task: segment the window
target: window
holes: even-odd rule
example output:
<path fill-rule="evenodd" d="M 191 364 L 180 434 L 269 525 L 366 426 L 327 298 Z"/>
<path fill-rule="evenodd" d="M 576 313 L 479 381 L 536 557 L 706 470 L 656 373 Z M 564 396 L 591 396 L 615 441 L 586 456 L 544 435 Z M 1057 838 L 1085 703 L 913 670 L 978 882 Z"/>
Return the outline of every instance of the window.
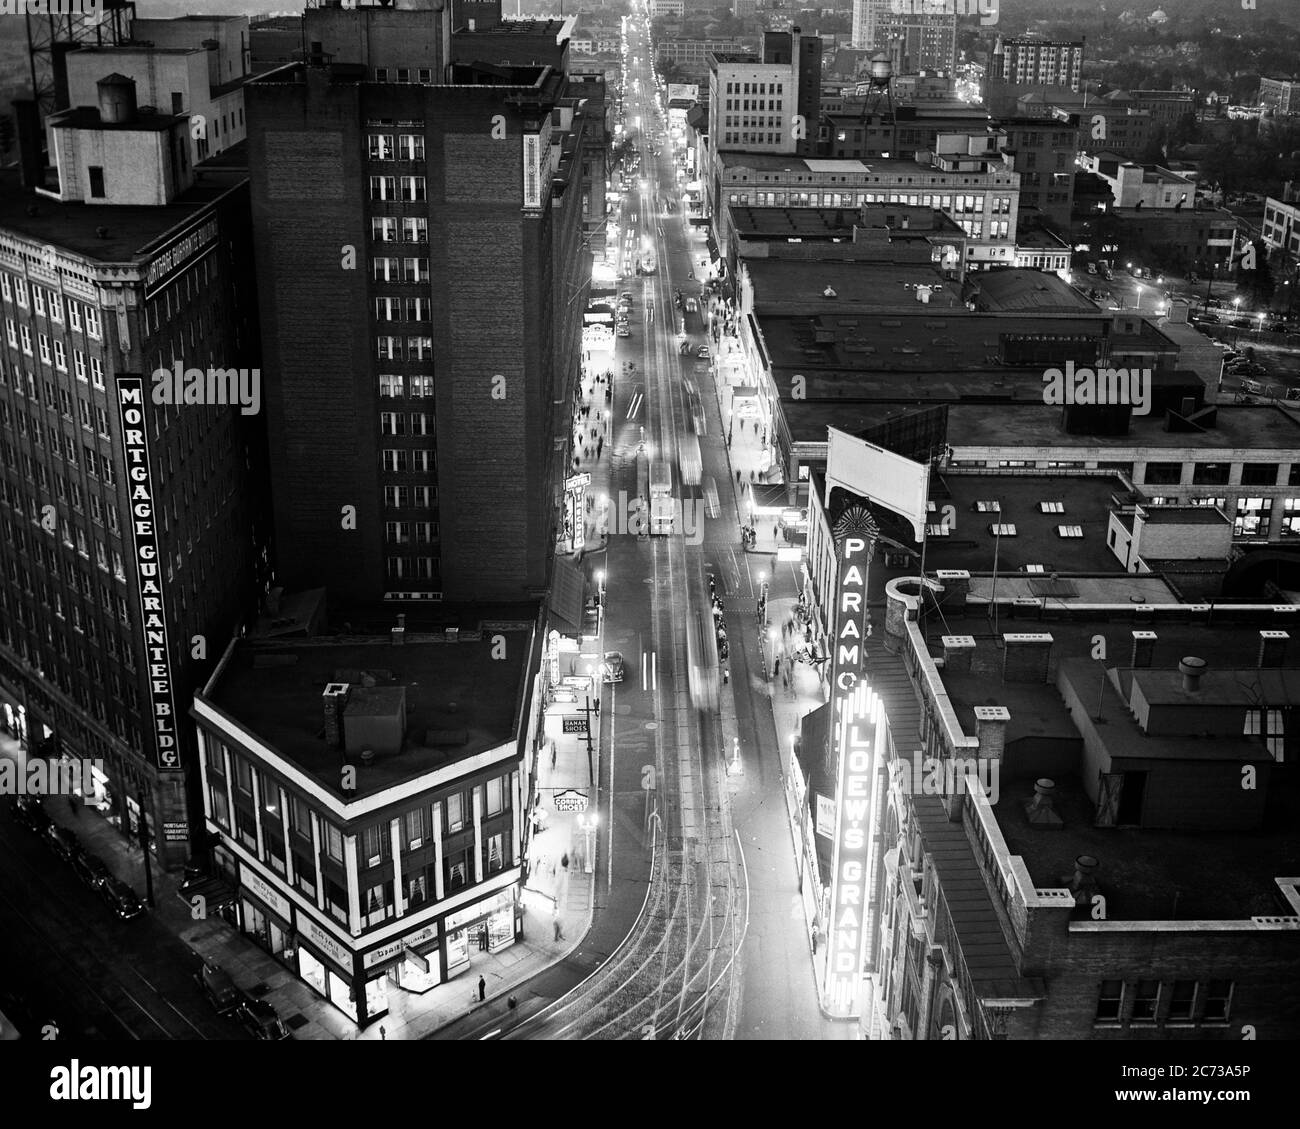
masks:
<path fill-rule="evenodd" d="M 404 379 L 401 375 L 387 374 L 380 374 L 379 379 L 379 395 L 383 398 L 403 397 L 404 393 Z"/>
<path fill-rule="evenodd" d="M 81 350 L 73 349 L 74 371 L 77 380 L 85 383 L 87 379 L 86 360 L 84 353 Z"/>
<path fill-rule="evenodd" d="M 1123 1004 L 1124 984 L 1122 980 L 1106 980 L 1101 983 L 1095 1019 L 1101 1022 L 1114 1022 L 1120 1019 Z"/>
<path fill-rule="evenodd" d="M 402 473 L 409 471 L 409 452 L 404 449 L 385 449 L 381 453 L 383 470 Z"/>
<path fill-rule="evenodd" d="M 1243 463 L 1241 485 L 1250 485 L 1272 486 L 1277 484 L 1279 468 L 1277 464 L 1267 463 Z"/>
<path fill-rule="evenodd" d="M 1000 513 L 1000 503 L 995 500 L 990 500 L 986 501 L 976 501 L 973 506 L 974 512 L 985 513 L 991 512 L 994 513 Z"/>
<path fill-rule="evenodd" d="M 1208 1022 L 1224 1022 L 1228 1021 L 1233 991 L 1233 982 L 1225 980 L 1210 980 L 1206 986 L 1203 1019 Z"/>
<path fill-rule="evenodd" d="M 387 297 L 377 297 L 375 301 L 375 315 L 377 320 L 386 321 L 397 321 L 402 319 L 402 299 Z"/>
<path fill-rule="evenodd" d="M 408 298 L 406 302 L 406 321 L 428 321 L 431 317 L 431 301 L 426 298 Z M 429 345 L 431 350 L 431 339 Z"/>
<path fill-rule="evenodd" d="M 343 849 L 344 845 L 343 836 L 340 830 L 332 824 L 325 822 L 323 825 L 326 833 L 325 838 L 326 854 L 331 860 L 342 863 L 343 859 Z"/>
<path fill-rule="evenodd" d="M 92 356 L 89 359 L 91 371 L 91 382 L 93 387 L 100 390 L 104 390 L 104 377 L 102 359 Z"/>
<path fill-rule="evenodd" d="M 88 166 L 87 170 L 89 181 L 90 197 L 95 198 L 105 198 L 104 170 L 102 166 Z"/>
<path fill-rule="evenodd" d="M 1273 498 L 1257 498 L 1238 498 L 1233 533 L 1234 537 L 1267 537 L 1269 531 Z"/>
<path fill-rule="evenodd" d="M 402 228 L 402 242 L 421 243 L 428 241 L 427 232 L 427 219 L 423 217 L 403 217 L 401 222 Z"/>
<path fill-rule="evenodd" d="M 85 310 L 86 333 L 90 337 L 97 340 L 101 338 L 101 329 L 99 312 L 97 309 L 87 306 Z"/>
<path fill-rule="evenodd" d="M 1294 498 L 1284 499 L 1284 510 L 1280 533 L 1280 537 L 1289 537 L 1300 536 L 1300 499 Z"/>
<path fill-rule="evenodd" d="M 1192 1019 L 1196 996 L 1197 982 L 1190 980 L 1175 980 L 1169 995 L 1169 1003 L 1167 1017 L 1167 1021 L 1187 1021 Z"/>
<path fill-rule="evenodd" d="M 385 522 L 385 539 L 390 544 L 408 544 L 411 539 L 411 524 L 407 522 L 390 522 Z"/>
<path fill-rule="evenodd" d="M 504 850 L 504 835 L 499 833 L 486 836 L 484 841 L 485 873 L 495 873 L 503 869 L 507 862 Z"/>
<path fill-rule="evenodd" d="M 401 181 L 401 200 L 408 202 L 420 202 L 426 200 L 426 178 L 422 176 L 402 176 Z"/>
<path fill-rule="evenodd" d="M 1017 533 L 1015 524 L 995 524 L 988 527 L 991 534 L 996 537 L 1015 537 Z"/>
<path fill-rule="evenodd" d="M 67 365 L 66 348 L 63 342 L 56 339 L 53 343 L 54 366 L 60 371 L 67 372 Z"/>
<path fill-rule="evenodd" d="M 468 883 L 472 870 L 471 854 L 472 846 L 449 851 L 446 855 L 444 861 L 446 886 L 448 890 L 455 890 L 464 886 Z"/>
<path fill-rule="evenodd" d="M 369 159 L 386 161 L 394 159 L 394 139 L 392 134 L 370 134 L 368 138 L 369 148 Z M 372 178 L 372 182 L 376 179 L 384 178 Z"/>
<path fill-rule="evenodd" d="M 45 304 L 42 290 L 39 286 L 33 285 L 31 289 L 32 293 L 32 302 L 34 311 L 37 315 L 44 316 L 46 312 Z"/>
<path fill-rule="evenodd" d="M 1138 980 L 1136 986 L 1132 1015 L 1133 1021 L 1153 1021 L 1157 1018 L 1159 1006 L 1161 989 L 1161 983 L 1156 980 Z"/>
<path fill-rule="evenodd" d="M 1228 484 L 1231 466 L 1227 463 L 1206 463 L 1198 462 L 1193 465 L 1193 484 Z"/>
<path fill-rule="evenodd" d="M 409 488 L 405 486 L 384 486 L 384 502 L 386 506 L 396 508 L 405 508 L 409 503 Z"/>
<path fill-rule="evenodd" d="M 429 266 L 429 260 L 425 258 L 403 258 L 402 281 L 411 282 L 426 282 L 430 281 Z"/>
<path fill-rule="evenodd" d="M 464 795 L 459 793 L 448 796 L 445 801 L 446 819 L 446 832 L 450 833 L 458 831 L 464 826 Z"/>
<path fill-rule="evenodd" d="M 426 436 L 431 434 L 430 425 L 430 417 L 428 413 L 422 412 L 414 412 L 409 414 L 410 434 L 414 436 Z"/>
<path fill-rule="evenodd" d="M 372 263 L 374 281 L 401 282 L 401 260 L 397 258 L 381 257 L 375 257 Z"/>
<path fill-rule="evenodd" d="M 229 811 L 227 803 L 227 798 L 224 787 L 220 787 L 216 785 L 209 785 L 209 794 L 213 819 L 224 828 L 229 829 Z"/>
<path fill-rule="evenodd" d="M 407 337 L 408 360 L 432 360 L 432 337 L 428 336 Z"/>
<path fill-rule="evenodd" d="M 1059 525 L 1057 528 L 1058 537 L 1069 539 L 1081 539 L 1083 536 L 1083 530 L 1081 525 Z"/>
<path fill-rule="evenodd" d="M 1040 512 L 1046 514 L 1052 513 L 1057 514 L 1065 513 L 1063 502 L 1056 501 L 1054 502 L 1044 502 L 1040 503 Z"/>
<path fill-rule="evenodd" d="M 1144 482 L 1154 485 L 1177 485 L 1181 482 L 1182 474 L 1182 464 L 1174 462 L 1147 462 Z"/>
<path fill-rule="evenodd" d="M 413 398 L 431 398 L 434 394 L 433 376 L 425 376 L 415 375 L 408 378 L 408 395 Z"/>
<path fill-rule="evenodd" d="M 415 533 L 415 540 L 419 543 L 428 543 L 434 541 L 438 536 L 439 523 L 435 522 L 421 521 L 414 523 Z"/>
<path fill-rule="evenodd" d="M 396 242 L 398 238 L 398 220 L 394 217 L 373 217 L 372 222 L 372 237 L 375 241 L 384 242 Z"/>
<path fill-rule="evenodd" d="M 6 336 L 10 347 L 15 348 L 19 347 L 16 322 L 11 318 L 6 318 Z"/>
<path fill-rule="evenodd" d="M 234 759 L 236 783 L 242 792 L 251 795 L 253 790 L 253 778 L 251 764 L 246 758 L 235 756 Z"/>
<path fill-rule="evenodd" d="M 1282 710 L 1261 708 L 1247 710 L 1243 732 L 1244 736 L 1260 738 L 1275 761 L 1281 764 L 1284 760 L 1285 736 L 1284 714 Z"/>
<path fill-rule="evenodd" d="M 407 850 L 417 849 L 422 845 L 424 836 L 424 811 L 421 807 L 403 814 L 403 836 Z"/>
<path fill-rule="evenodd" d="M 31 334 L 29 328 L 25 325 L 19 326 L 19 330 L 22 352 L 29 356 L 33 355 Z"/>
<path fill-rule="evenodd" d="M 375 866 L 388 856 L 389 835 L 387 833 L 387 824 L 381 823 L 365 828 L 362 835 L 362 857 L 365 866 Z"/>
<path fill-rule="evenodd" d="M 82 323 L 79 304 L 69 299 L 68 306 L 69 324 L 71 328 L 78 331 L 82 331 Z"/>
<path fill-rule="evenodd" d="M 381 360 L 403 360 L 403 346 L 401 337 L 387 335 L 381 335 L 376 338 L 377 357 Z"/>
<path fill-rule="evenodd" d="M 396 178 L 392 176 L 383 176 L 373 175 L 369 177 L 370 191 L 370 199 L 378 201 L 392 201 L 397 199 Z"/>
<path fill-rule="evenodd" d="M 486 814 L 491 815 L 499 814 L 503 809 L 502 795 L 503 791 L 503 778 L 499 777 L 486 782 Z"/>
<path fill-rule="evenodd" d="M 310 812 L 304 800 L 297 796 L 291 796 L 290 803 L 291 829 L 310 841 L 311 835 Z"/>
<path fill-rule="evenodd" d="M 424 160 L 425 156 L 423 135 L 417 134 L 402 134 L 399 138 L 400 155 L 402 160 Z"/>
<path fill-rule="evenodd" d="M 410 906 L 417 906 L 423 904 L 427 899 L 427 890 L 426 877 L 424 873 L 420 873 L 407 879 L 407 900 Z"/>

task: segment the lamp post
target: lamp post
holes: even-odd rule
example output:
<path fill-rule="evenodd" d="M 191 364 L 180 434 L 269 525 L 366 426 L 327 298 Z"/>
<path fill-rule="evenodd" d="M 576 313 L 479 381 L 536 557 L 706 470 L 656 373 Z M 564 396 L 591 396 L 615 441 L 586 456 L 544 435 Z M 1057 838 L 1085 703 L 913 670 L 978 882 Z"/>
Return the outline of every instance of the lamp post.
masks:
<path fill-rule="evenodd" d="M 586 672 L 591 681 L 591 687 L 586 697 L 586 704 L 580 708 L 586 717 L 586 750 L 589 772 L 589 783 L 594 786 L 592 720 L 593 713 L 598 719 L 599 715 L 599 701 L 597 696 L 594 707 L 591 703 L 597 692 L 596 688 L 598 684 L 594 675 L 592 667 L 589 663 L 586 668 Z"/>

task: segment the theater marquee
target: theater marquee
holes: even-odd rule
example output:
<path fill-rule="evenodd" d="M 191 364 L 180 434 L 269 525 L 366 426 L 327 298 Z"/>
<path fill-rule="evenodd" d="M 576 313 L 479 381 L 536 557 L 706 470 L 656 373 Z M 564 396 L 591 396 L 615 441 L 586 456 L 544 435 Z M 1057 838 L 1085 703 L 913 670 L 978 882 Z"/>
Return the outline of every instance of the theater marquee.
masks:
<path fill-rule="evenodd" d="M 867 636 L 867 576 L 878 530 L 868 510 L 852 505 L 834 526 L 839 570 L 835 610 L 832 680 L 832 736 L 837 774 L 829 914 L 826 922 L 827 948 L 822 1005 L 833 1015 L 849 1019 L 861 1015 L 863 976 L 870 955 L 873 876 L 874 825 L 885 732 L 881 701 L 866 681 L 864 642 Z"/>
<path fill-rule="evenodd" d="M 179 752 L 169 643 L 167 630 L 159 540 L 156 527 L 145 410 L 146 398 L 143 377 L 119 375 L 116 384 L 129 490 L 133 552 L 136 567 L 142 629 L 148 664 L 149 699 L 157 768 L 164 772 L 182 772 Z"/>

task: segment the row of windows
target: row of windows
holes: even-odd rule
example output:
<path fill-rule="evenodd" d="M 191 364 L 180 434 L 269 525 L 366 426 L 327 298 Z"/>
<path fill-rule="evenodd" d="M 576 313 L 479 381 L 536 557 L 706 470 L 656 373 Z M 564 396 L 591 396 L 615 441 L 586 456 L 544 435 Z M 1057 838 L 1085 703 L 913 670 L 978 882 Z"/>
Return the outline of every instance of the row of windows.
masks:
<path fill-rule="evenodd" d="M 375 281 L 420 283 L 430 281 L 429 261 L 428 257 L 375 257 L 372 261 L 372 274 Z"/>
<path fill-rule="evenodd" d="M 388 201 L 421 202 L 426 200 L 426 178 L 422 176 L 391 176 L 373 175 L 369 177 L 370 197 L 371 201 Z"/>
<path fill-rule="evenodd" d="M 401 436 L 407 435 L 422 436 L 432 434 L 432 414 L 424 412 L 401 413 L 397 412 L 380 412 L 381 434 Z"/>
<path fill-rule="evenodd" d="M 427 321 L 432 318 L 431 300 L 427 298 L 412 298 L 380 297 L 375 299 L 375 316 L 380 321 Z"/>
<path fill-rule="evenodd" d="M 437 558 L 426 556 L 387 556 L 386 561 L 386 569 L 388 580 L 406 580 L 437 581 L 440 576 L 440 566 Z"/>
<path fill-rule="evenodd" d="M 390 544 L 430 543 L 439 539 L 439 523 L 431 521 L 390 521 L 385 523 L 385 541 Z"/>
<path fill-rule="evenodd" d="M 29 286 L 25 279 L 11 276 L 6 272 L 0 270 L 0 296 L 7 302 L 13 302 L 24 309 L 30 308 L 38 315 L 57 323 L 63 323 L 65 303 L 67 312 L 67 322 L 70 328 L 79 332 L 83 330 L 83 320 L 86 335 L 97 340 L 102 339 L 100 314 L 98 309 L 59 294 L 33 283 Z"/>
<path fill-rule="evenodd" d="M 378 335 L 376 339 L 376 357 L 382 360 L 408 360 L 413 361 L 432 360 L 432 336 L 410 336 L 405 338 L 393 335 Z"/>
<path fill-rule="evenodd" d="M 378 242 L 391 242 L 424 243 L 428 241 L 427 217 L 389 217 L 372 217 L 372 238 Z"/>
<path fill-rule="evenodd" d="M 115 485 L 115 475 L 111 457 L 100 453 L 90 444 L 79 444 L 76 436 L 62 435 L 54 424 L 49 427 L 49 452 L 73 469 L 78 467 L 80 458 L 84 456 L 83 468 L 88 476 L 102 480 L 107 485 Z M 46 471 L 43 463 L 35 461 L 28 452 L 18 452 L 4 440 L 0 440 L 0 456 L 6 465 L 17 471 L 20 466 L 28 482 L 45 482 Z M 20 436 L 27 437 L 36 447 L 44 447 L 41 428 L 34 423 L 29 430 L 19 429 Z M 24 413 L 17 413 L 14 421 L 21 424 L 26 418 Z"/>
<path fill-rule="evenodd" d="M 727 99 L 725 103 L 725 111 L 781 111 L 783 107 L 783 99 L 753 99 Z"/>
<path fill-rule="evenodd" d="M 1222 485 L 1230 483 L 1232 464 L 1227 462 L 1193 462 L 1192 467 L 1192 485 Z M 1183 482 L 1185 464 L 1181 462 L 1153 462 L 1147 462 L 1143 482 L 1154 485 L 1177 485 Z M 1278 486 L 1280 463 L 1242 463 L 1241 485 Z M 1290 464 L 1287 485 L 1300 485 L 1300 463 Z"/>
<path fill-rule="evenodd" d="M 64 373 L 68 372 L 68 358 L 66 346 L 62 340 L 52 339 L 45 333 L 38 331 L 36 339 L 36 347 L 42 362 Z M 81 350 L 74 347 L 72 353 L 75 374 L 78 380 L 87 383 L 88 375 L 96 388 L 105 389 L 102 359 L 95 356 L 88 357 Z M 11 318 L 6 318 L 6 338 L 11 348 L 18 349 L 28 357 L 34 356 L 32 333 L 27 325 L 19 325 Z"/>
<path fill-rule="evenodd" d="M 403 84 L 414 82 L 424 84 L 433 82 L 433 72 L 431 68 L 418 68 L 400 67 L 396 68 L 382 67 L 376 67 L 374 73 L 376 83 L 388 83 L 393 82 Z"/>
<path fill-rule="evenodd" d="M 1175 980 L 1168 984 L 1157 980 L 1139 980 L 1131 984 L 1121 980 L 1104 980 L 1100 987 L 1096 1012 L 1097 1022 L 1177 1022 L 1181 1021 L 1228 1022 L 1235 982 L 1228 980 Z"/>
<path fill-rule="evenodd" d="M 425 160 L 425 140 L 423 134 L 412 134 L 370 133 L 368 137 L 369 159 L 373 161 L 408 160 Z"/>
<path fill-rule="evenodd" d="M 404 509 L 413 506 L 419 509 L 430 509 L 437 505 L 438 494 L 436 486 L 426 485 L 409 486 L 401 485 L 385 485 L 383 489 L 384 507 Z"/>
<path fill-rule="evenodd" d="M 732 82 L 728 81 L 726 85 L 726 94 L 761 95 L 783 95 L 783 83 Z"/>
<path fill-rule="evenodd" d="M 380 374 L 378 378 L 379 382 L 379 395 L 384 398 L 408 397 L 413 398 L 429 398 L 434 396 L 434 377 L 425 375 Z"/>
<path fill-rule="evenodd" d="M 434 471 L 434 458 L 431 450 L 423 449 L 389 448 L 381 450 L 381 466 L 384 471 L 399 473 L 427 473 Z"/>
<path fill-rule="evenodd" d="M 752 145 L 775 145 L 781 143 L 782 135 L 779 130 L 775 132 L 729 132 L 724 134 L 724 144 L 731 145 L 747 144 Z"/>

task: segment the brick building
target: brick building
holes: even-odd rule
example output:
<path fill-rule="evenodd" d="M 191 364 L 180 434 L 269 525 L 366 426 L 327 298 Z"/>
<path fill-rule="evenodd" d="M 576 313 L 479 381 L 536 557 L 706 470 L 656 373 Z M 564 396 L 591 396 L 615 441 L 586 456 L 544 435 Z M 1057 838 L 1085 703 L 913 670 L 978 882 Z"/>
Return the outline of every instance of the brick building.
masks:
<path fill-rule="evenodd" d="M 277 374 L 268 402 L 278 557 L 287 587 L 326 586 L 343 605 L 376 601 L 518 599 L 544 590 L 549 581 L 557 499 L 570 453 L 553 446 L 577 367 L 583 294 L 591 273 L 584 232 L 603 219 L 603 166 L 592 157 L 603 151 L 603 110 L 589 111 L 566 80 L 567 44 L 558 21 L 525 22 L 454 33 L 441 11 L 362 8 L 307 10 L 309 61 L 262 76 L 249 85 L 254 212 L 259 276 L 267 290 L 264 329 L 267 366 Z M 512 57 L 539 60 L 519 67 L 499 62 Z M 368 311 L 365 333 L 355 331 L 361 310 Z"/>

